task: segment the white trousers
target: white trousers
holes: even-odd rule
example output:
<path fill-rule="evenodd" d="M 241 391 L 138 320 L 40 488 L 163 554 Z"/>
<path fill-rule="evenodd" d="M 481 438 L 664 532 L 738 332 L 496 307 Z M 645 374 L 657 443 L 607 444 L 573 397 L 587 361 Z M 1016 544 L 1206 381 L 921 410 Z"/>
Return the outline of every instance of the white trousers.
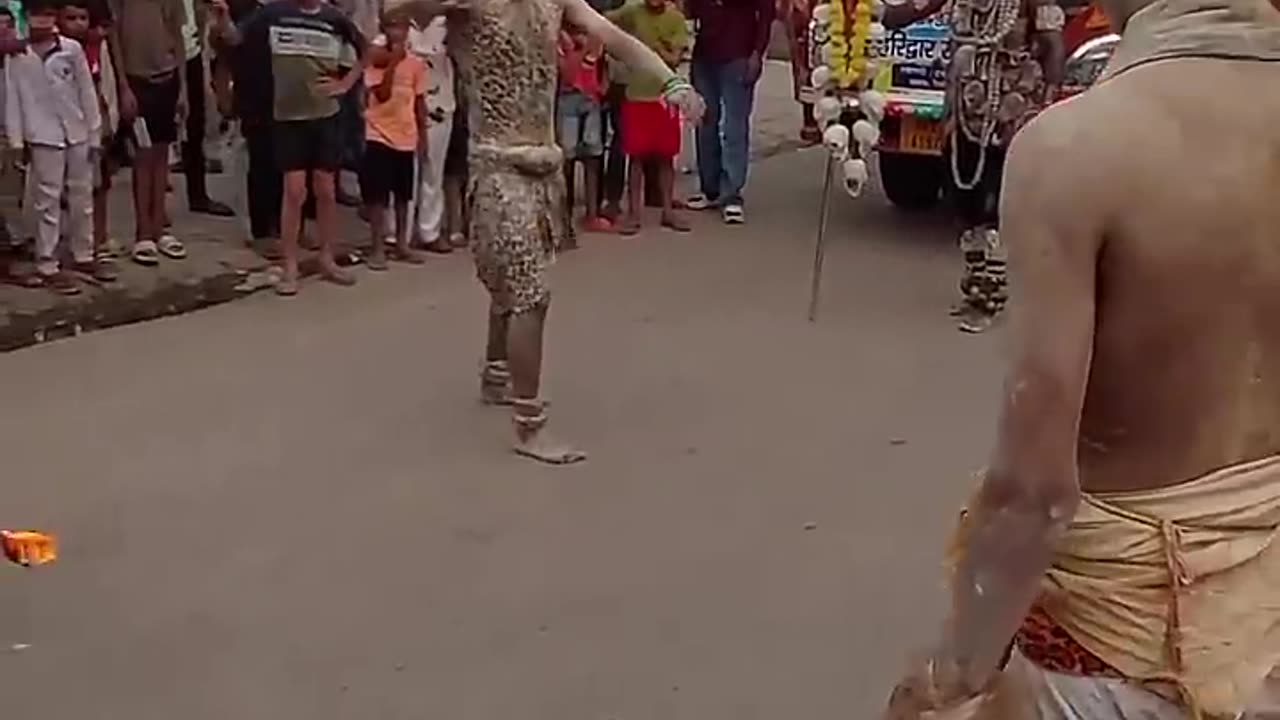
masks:
<path fill-rule="evenodd" d="M 417 172 L 418 188 L 418 196 L 416 206 L 416 223 L 421 239 L 428 243 L 433 242 L 440 238 L 445 211 L 444 178 L 445 159 L 448 151 L 453 122 L 453 112 L 445 113 L 444 119 L 438 122 L 429 122 L 426 129 L 427 151 L 426 158 L 419 164 Z"/>
<path fill-rule="evenodd" d="M 92 218 L 93 169 L 89 145 L 82 143 L 62 148 L 32 145 L 29 173 L 31 207 L 29 216 L 34 224 L 37 270 L 45 276 L 59 271 L 59 245 L 63 234 L 67 237 L 73 259 L 78 263 L 88 263 L 93 261 Z M 62 204 L 65 192 L 66 203 L 66 225 L 64 228 Z"/>

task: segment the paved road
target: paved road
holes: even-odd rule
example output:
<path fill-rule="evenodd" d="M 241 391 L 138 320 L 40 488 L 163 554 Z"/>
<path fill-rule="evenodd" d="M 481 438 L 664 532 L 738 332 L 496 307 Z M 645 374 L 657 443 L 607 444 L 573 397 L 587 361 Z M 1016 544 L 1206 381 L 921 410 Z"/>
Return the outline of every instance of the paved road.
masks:
<path fill-rule="evenodd" d="M 463 257 L 363 281 L 352 291 L 310 284 L 294 302 L 263 296 L 184 317 L 98 333 L 0 357 L 6 411 L 0 419 L 0 526 L 52 527 L 65 541 L 60 563 L 32 573 L 0 568 L 0 715 L 43 719 L 286 720 L 437 718 L 452 720 L 729 720 L 872 717 L 907 649 L 929 635 L 942 601 L 937 565 L 947 526 L 989 439 L 997 379 L 997 338 L 960 336 L 943 316 L 954 280 L 954 259 L 941 220 L 906 221 L 873 201 L 836 203 L 824 315 L 815 327 L 804 320 L 819 154 L 774 157 L 756 169 L 750 227 L 730 230 L 704 215 L 695 235 L 592 239 L 558 267 L 549 363 L 556 427 L 595 453 L 581 468 L 543 469 L 506 454 L 506 417 L 474 401 L 484 303 Z"/>

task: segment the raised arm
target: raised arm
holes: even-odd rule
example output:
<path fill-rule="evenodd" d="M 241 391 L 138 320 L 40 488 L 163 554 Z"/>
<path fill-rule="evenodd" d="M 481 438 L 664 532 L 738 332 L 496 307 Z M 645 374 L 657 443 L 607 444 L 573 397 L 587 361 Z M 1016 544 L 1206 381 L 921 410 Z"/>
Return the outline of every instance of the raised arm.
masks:
<path fill-rule="evenodd" d="M 680 108 L 686 118 L 694 122 L 699 122 L 705 109 L 702 100 L 682 78 L 655 52 L 596 11 L 584 0 L 559 0 L 569 21 L 585 29 L 587 33 L 599 39 L 611 55 L 633 70 L 650 75 L 663 81 L 665 98 Z"/>
<path fill-rule="evenodd" d="M 1056 540 L 1073 517 L 1079 501 L 1077 454 L 1080 421 L 1093 350 L 1097 263 L 1102 243 L 1103 197 L 1079 197 L 1080 188 L 1101 188 L 1099 164 L 1078 158 L 1079 148 L 1088 141 L 1051 111 L 1027 126 L 1014 142 L 1008 157 L 1001 207 L 1001 236 L 1007 240 L 1020 294 L 1012 306 L 1016 321 L 1013 351 L 994 451 L 981 486 L 962 523 L 952 587 L 952 609 L 926 667 L 917 668 L 895 691 L 890 703 L 890 718 L 919 717 L 922 711 L 949 708 L 983 694 L 999 669 L 1012 638 L 1036 598 Z"/>

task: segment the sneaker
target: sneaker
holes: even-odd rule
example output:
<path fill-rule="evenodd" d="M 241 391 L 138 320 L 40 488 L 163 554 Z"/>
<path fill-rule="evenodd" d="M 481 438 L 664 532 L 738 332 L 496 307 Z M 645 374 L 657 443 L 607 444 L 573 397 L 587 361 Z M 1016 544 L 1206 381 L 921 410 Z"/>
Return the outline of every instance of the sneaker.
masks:
<path fill-rule="evenodd" d="M 702 194 L 696 194 L 685 200 L 683 204 L 687 209 L 695 211 L 702 211 L 710 209 L 717 205 L 717 201 Z"/>
<path fill-rule="evenodd" d="M 745 223 L 745 212 L 743 206 L 737 203 L 726 205 L 722 210 L 722 219 L 727 224 L 739 225 Z"/>

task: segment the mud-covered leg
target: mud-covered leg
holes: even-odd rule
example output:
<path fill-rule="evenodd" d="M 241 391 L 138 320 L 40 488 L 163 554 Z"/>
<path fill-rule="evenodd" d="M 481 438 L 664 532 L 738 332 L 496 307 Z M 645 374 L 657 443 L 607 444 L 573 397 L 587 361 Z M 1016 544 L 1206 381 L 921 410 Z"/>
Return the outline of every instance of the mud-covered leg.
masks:
<path fill-rule="evenodd" d="M 507 345 L 508 339 L 509 315 L 501 310 L 495 305 L 491 305 L 488 323 L 488 333 L 484 367 L 481 372 L 481 401 L 489 405 L 510 405 L 511 375 L 508 364 Z"/>
<path fill-rule="evenodd" d="M 981 294 L 981 286 L 987 275 L 987 252 L 982 228 L 969 228 L 961 234 L 959 241 L 963 262 L 962 274 L 959 283 L 960 299 L 952 308 L 951 314 L 956 317 L 965 317 L 978 305 Z"/>
<path fill-rule="evenodd" d="M 983 260 L 981 273 L 972 280 L 967 298 L 967 310 L 961 315 L 959 327 L 963 332 L 982 333 L 993 324 L 996 316 L 1006 303 L 1006 260 L 999 241 L 999 232 L 994 228 L 984 227 L 973 230 L 973 242 L 980 246 Z"/>
<path fill-rule="evenodd" d="M 540 397 L 540 381 L 545 323 L 549 304 L 545 301 L 532 309 L 512 315 L 509 320 L 507 349 L 512 379 L 513 420 L 516 436 L 515 453 L 547 463 L 560 465 L 579 462 L 586 459 L 586 454 L 552 437 L 545 429 L 547 423 L 546 404 Z"/>

